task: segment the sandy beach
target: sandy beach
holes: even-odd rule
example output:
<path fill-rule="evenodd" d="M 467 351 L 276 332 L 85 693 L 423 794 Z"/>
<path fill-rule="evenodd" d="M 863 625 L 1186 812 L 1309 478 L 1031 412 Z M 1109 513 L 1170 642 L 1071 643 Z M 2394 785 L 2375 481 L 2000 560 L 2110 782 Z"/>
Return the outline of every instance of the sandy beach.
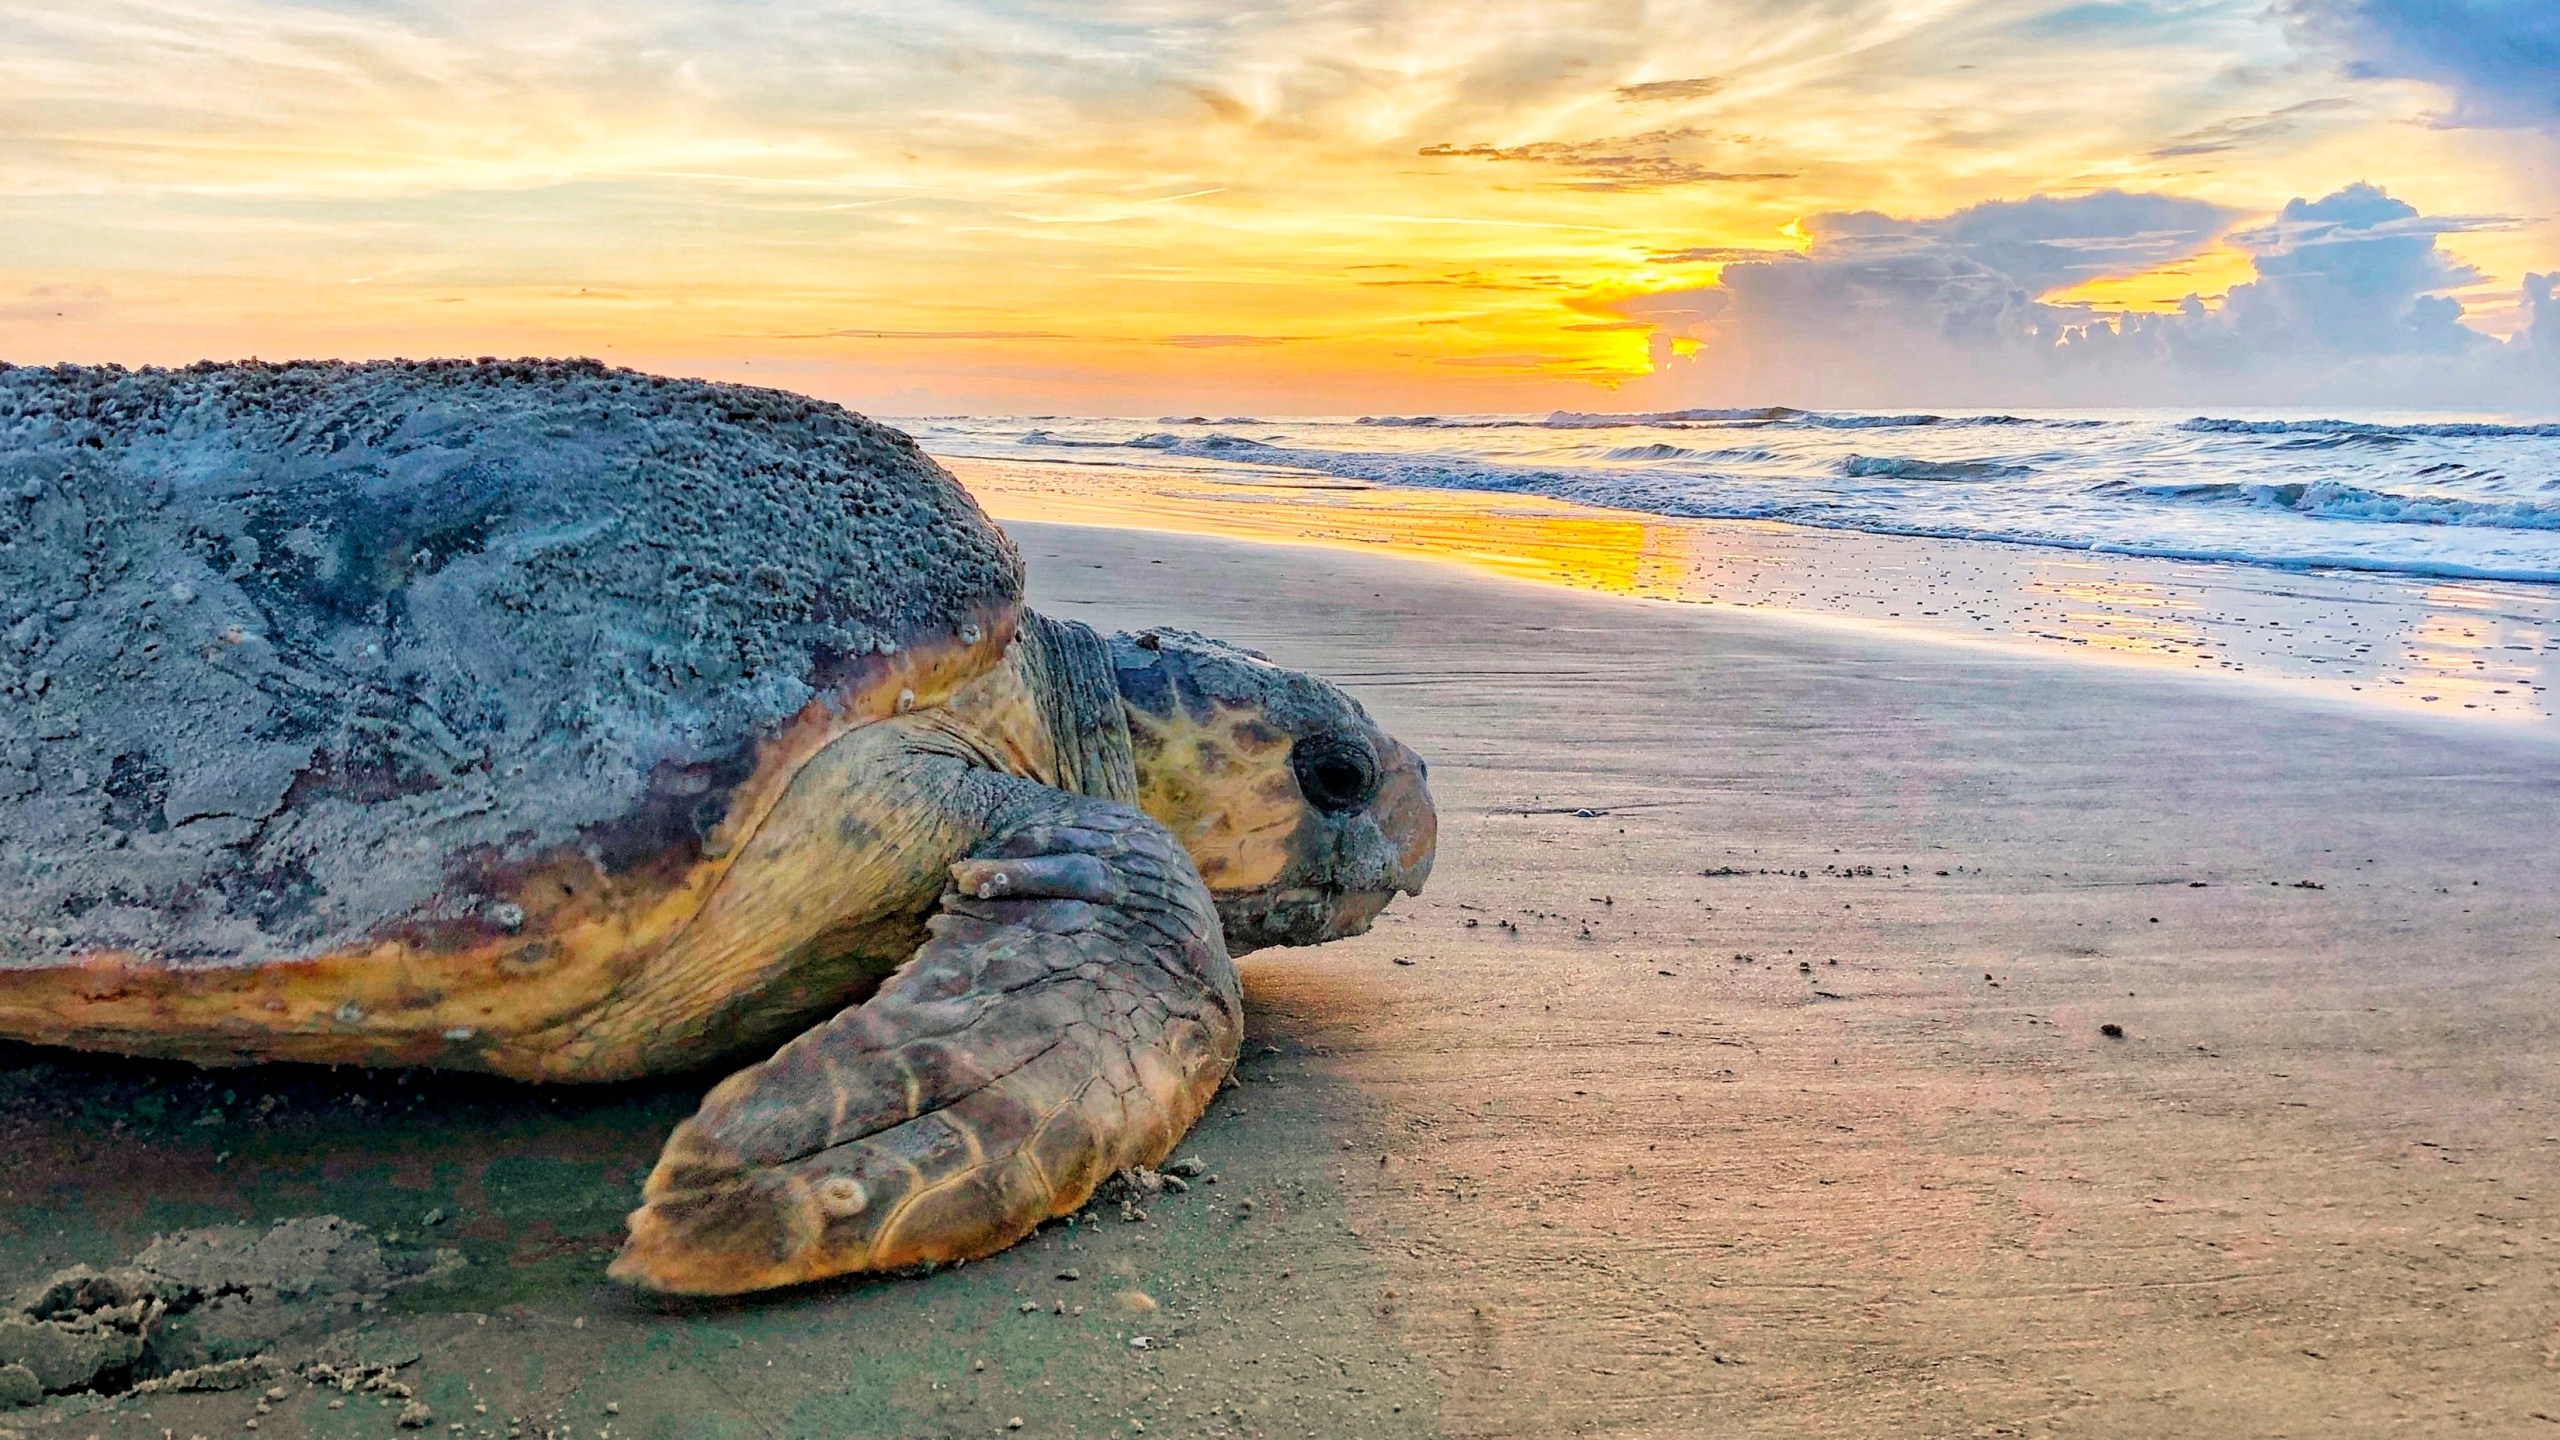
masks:
<path fill-rule="evenodd" d="M 2532 1434 L 2560 1424 L 2553 1200 L 2560 1178 L 2560 1076 L 2552 1065 L 2560 905 L 2542 872 L 2560 837 L 2548 740 L 2305 703 L 2229 681 L 1923 647 L 1770 620 L 1483 579 L 1397 560 L 1106 531 L 1020 527 L 1048 605 L 1108 625 L 1174 615 L 1345 678 L 1432 759 L 1445 822 L 1440 878 L 1364 940 L 1249 965 L 1264 1016 L 1330 1050 L 1368 1129 L 1339 1172 L 1384 1268 L 1379 1323 L 1432 1365 L 1450 1434 Z"/>
<path fill-rule="evenodd" d="M 704 1309 L 639 1305 L 601 1279 L 639 1175 L 707 1079 L 590 1092 L 323 1071 L 210 1072 L 0 1051 L 0 1286 L 129 1256 L 171 1229 L 334 1212 L 465 1266 L 328 1322 L 400 1366 L 438 1433 L 636 1436 L 2560 1435 L 2560 903 L 2560 753 L 2543 727 L 2446 718 L 2170 667 L 2093 664 L 2063 652 L 1921 643 L 1893 630 L 1627 597 L 1390 553 L 1038 522 L 995 502 L 1032 564 L 1035 604 L 1104 627 L 1177 623 L 1337 677 L 1431 762 L 1443 833 L 1434 883 L 1360 940 L 1245 961 L 1253 1028 L 1243 1068 L 1188 1144 L 1218 1181 L 946 1274 Z M 0 1414 L 0 1434 L 389 1436 L 397 1407 L 294 1383 L 277 1390 L 132 1396 Z"/>
<path fill-rule="evenodd" d="M 0 0 L 0 1440 L 2560 1440 L 2560 0 L 1326 0 L 917 0 L 896 4 Z"/>
<path fill-rule="evenodd" d="M 887 4 L 0 1 L 0 1440 L 2560 1440 L 2560 0 L 927 1 Z"/>

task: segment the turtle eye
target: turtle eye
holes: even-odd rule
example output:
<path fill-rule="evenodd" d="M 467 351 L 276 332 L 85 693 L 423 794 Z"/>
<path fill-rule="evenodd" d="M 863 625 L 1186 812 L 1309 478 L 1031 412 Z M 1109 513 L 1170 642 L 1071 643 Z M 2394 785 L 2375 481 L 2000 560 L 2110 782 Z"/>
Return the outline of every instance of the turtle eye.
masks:
<path fill-rule="evenodd" d="M 1325 736 L 1300 741 L 1293 747 L 1291 763 L 1303 795 L 1320 810 L 1330 813 L 1351 812 L 1365 807 L 1375 797 L 1379 782 L 1375 761 L 1366 747 L 1342 736 Z"/>

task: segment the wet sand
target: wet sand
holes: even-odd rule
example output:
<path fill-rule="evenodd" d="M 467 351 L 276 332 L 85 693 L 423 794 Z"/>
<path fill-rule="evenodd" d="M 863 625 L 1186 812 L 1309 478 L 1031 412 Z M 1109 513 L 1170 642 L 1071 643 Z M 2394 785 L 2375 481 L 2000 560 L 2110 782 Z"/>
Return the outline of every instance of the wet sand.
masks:
<path fill-rule="evenodd" d="M 1425 557 L 1513 579 L 1535 579 L 1601 593 L 1784 615 L 1801 623 L 1929 645 L 2236 679 L 2312 700 L 2534 726 L 2560 720 L 2560 587 L 2335 571 L 2291 571 L 2005 543 L 1935 539 L 1754 521 L 1684 519 L 1513 494 L 1404 488 L 1253 468 L 1154 470 L 1143 464 L 1007 461 L 952 457 L 945 460 L 998 519 L 1095 524 Z"/>
<path fill-rule="evenodd" d="M 920 1279 L 851 1282 L 732 1304 L 648 1303 L 603 1278 L 656 1150 L 716 1076 L 587 1089 L 285 1066 L 221 1072 L 0 1048 L 0 1298 L 73 1264 L 120 1267 L 165 1233 L 327 1215 L 357 1223 L 399 1259 L 460 1258 L 459 1269 L 345 1305 L 289 1293 L 321 1276 L 274 1275 L 302 1314 L 279 1317 L 254 1347 L 274 1368 L 234 1390 L 143 1394 L 104 1374 L 103 1390 L 0 1411 L 0 1438 L 350 1440 L 416 1435 L 555 1440 L 834 1440 L 838 1437 L 1307 1435 L 1396 1437 L 1436 1434 L 1437 1395 L 1427 1364 L 1374 1318 L 1388 1271 L 1349 1218 L 1331 1165 L 1358 1105 L 1285 1021 L 1256 1014 L 1237 1079 L 1179 1152 L 1208 1166 L 1189 1194 L 1160 1196 L 1131 1218 L 1098 1204 L 1093 1225 L 1052 1225 L 1006 1254 Z M 361 1389 L 311 1381 L 313 1359 L 395 1367 Z"/>
<path fill-rule="evenodd" d="M 1432 761 L 1444 837 L 1434 885 L 1360 940 L 1246 961 L 1253 1034 L 1241 1076 L 1188 1143 L 1220 1177 L 1132 1222 L 1053 1228 L 1009 1255 L 924 1280 L 848 1285 L 741 1307 L 651 1308 L 601 1282 L 601 1268 L 649 1158 L 710 1077 L 592 1092 L 315 1071 L 210 1072 L 0 1051 L 0 1289 L 74 1262 L 114 1264 L 176 1227 L 337 1213 L 411 1248 L 458 1248 L 466 1267 L 328 1324 L 397 1353 L 438 1434 L 627 1436 L 1222 1435 L 2560 1435 L 2560 1347 L 2560 777 L 2544 731 L 2327 702 L 2233 680 L 1580 592 L 1378 553 L 1017 522 L 1040 606 L 1107 626 L 1178 622 L 1338 676 Z M 295 1382 L 259 1416 L 256 1390 L 59 1403 L 0 1416 L 29 1436 L 392 1436 L 396 1407 Z"/>

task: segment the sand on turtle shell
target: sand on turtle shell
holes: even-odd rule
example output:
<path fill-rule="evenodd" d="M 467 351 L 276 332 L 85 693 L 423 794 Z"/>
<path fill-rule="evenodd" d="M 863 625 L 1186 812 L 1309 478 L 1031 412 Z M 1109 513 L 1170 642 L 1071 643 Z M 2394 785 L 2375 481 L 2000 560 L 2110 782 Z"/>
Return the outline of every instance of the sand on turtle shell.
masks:
<path fill-rule="evenodd" d="M 700 834 L 716 823 L 755 741 L 860 657 L 943 636 L 1020 595 L 1020 559 L 962 491 L 905 436 L 831 405 L 779 392 L 650 377 L 585 361 L 207 364 L 183 369 L 0 368 L 0 968 L 42 966 L 87 952 L 129 950 L 181 963 L 248 963 L 351 944 L 389 918 L 507 925 L 507 904 L 449 881 L 457 855 L 518 859 L 570 841 L 609 853 L 617 833 Z M 640 857 L 596 852 L 608 871 Z"/>

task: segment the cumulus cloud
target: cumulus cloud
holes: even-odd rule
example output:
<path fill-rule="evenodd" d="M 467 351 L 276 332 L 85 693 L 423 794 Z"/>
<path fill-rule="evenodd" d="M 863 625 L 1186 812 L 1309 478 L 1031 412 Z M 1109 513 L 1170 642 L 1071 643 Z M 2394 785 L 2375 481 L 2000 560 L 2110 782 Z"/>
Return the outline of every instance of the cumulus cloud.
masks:
<path fill-rule="evenodd" d="M 2149 269 L 2199 252 L 2236 218 L 2235 212 L 2201 200 L 2112 190 L 2075 198 L 2037 196 L 2022 200 L 1985 202 L 1935 219 L 1901 219 L 1870 211 L 1823 215 L 1806 226 L 1818 250 L 1851 266 L 1939 256 L 1985 276 L 2002 278 L 2033 297 L 2101 276 Z"/>
<path fill-rule="evenodd" d="M 2495 406 L 2560 404 L 2546 360 L 2560 353 L 2560 275 L 2528 278 L 2529 330 L 2505 344 L 2465 324 L 2457 292 L 2484 279 L 2438 244 L 2442 235 L 2512 223 L 2497 217 L 2431 217 L 2369 185 L 2356 184 L 2316 200 L 2295 199 L 2266 221 L 2233 231 L 2231 212 L 2190 199 L 2118 193 L 1983 204 L 1935 218 L 1900 219 L 1867 212 L 1818 216 L 1805 225 L 1814 243 L 1801 259 L 1730 263 L 1714 287 L 1644 297 L 1623 308 L 1655 323 L 1656 376 L 1647 384 L 1686 401 L 1817 404 L 2369 403 Z M 2191 295 L 2176 314 L 2128 312 L 2046 299 L 2088 279 L 2145 272 L 2197 255 L 2218 241 L 2247 252 L 2255 275 L 2212 303 Z"/>
<path fill-rule="evenodd" d="M 1791 367 L 1799 356 L 1853 357 L 1847 370 L 1861 370 L 1899 354 L 1933 349 L 1998 354 L 2032 339 L 2047 321 L 2038 297 L 2099 276 L 2147 270 L 2202 250 L 2236 218 L 2222 207 L 2191 199 L 2110 191 L 2083 197 L 1990 202 L 1935 218 L 1903 219 L 1869 211 L 1817 215 L 1804 224 L 1812 244 L 1804 257 L 1756 258 L 1740 252 L 1714 287 L 1647 297 L 1621 307 L 1707 342 L 1716 361 L 1748 356 L 1752 369 Z M 1709 248 L 1694 253 L 1702 257 L 1737 255 Z"/>
<path fill-rule="evenodd" d="M 2520 340 L 2538 365 L 2560 375 L 2560 273 L 2548 274 L 2527 274 L 2523 294 L 2529 323 Z"/>
<path fill-rule="evenodd" d="M 2317 201 L 2292 200 L 2271 223 L 2233 235 L 2232 240 L 2251 252 L 2257 280 L 2234 288 L 2218 317 L 2221 330 L 2246 339 L 2255 348 L 2287 353 L 2310 351 L 2362 354 L 2455 353 L 2487 343 L 2484 337 L 2460 323 L 2461 303 L 2443 293 L 2483 281 L 2479 272 L 2447 255 L 2436 243 L 2440 235 L 2513 223 L 2498 217 L 2428 217 L 2370 185 L 2356 184 Z"/>
<path fill-rule="evenodd" d="M 2347 71 L 2355 76 L 2412 79 L 2444 86 L 2455 99 L 2443 121 L 2456 126 L 2560 128 L 2560 7 L 2549 0 L 2283 0 L 2278 9 L 2299 39 L 2343 56 Z"/>

